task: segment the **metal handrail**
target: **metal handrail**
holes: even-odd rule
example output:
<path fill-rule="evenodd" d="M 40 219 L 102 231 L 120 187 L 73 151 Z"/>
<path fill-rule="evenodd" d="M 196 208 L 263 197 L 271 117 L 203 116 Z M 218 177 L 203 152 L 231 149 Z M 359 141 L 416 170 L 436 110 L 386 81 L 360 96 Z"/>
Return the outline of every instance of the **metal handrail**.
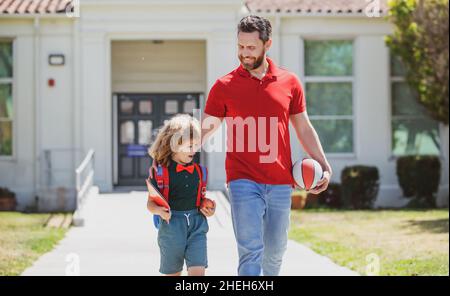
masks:
<path fill-rule="evenodd" d="M 39 181 L 39 187 L 46 190 L 50 190 L 54 188 L 62 186 L 70 188 L 74 188 L 75 184 L 75 177 L 72 160 L 77 157 L 82 150 L 78 148 L 53 148 L 51 149 L 46 149 L 42 151 L 42 155 L 40 159 L 40 168 L 42 175 Z M 62 183 L 58 176 L 64 175 L 68 176 L 70 173 L 70 178 L 68 182 Z M 57 157 L 58 161 L 55 161 L 54 157 Z"/>
<path fill-rule="evenodd" d="M 76 180 L 77 202 L 77 211 L 81 206 L 86 194 L 93 185 L 94 173 L 94 159 L 95 153 L 93 149 L 90 149 L 84 159 L 75 171 L 76 175 Z M 90 164 L 90 169 L 88 173 L 83 182 L 82 181 L 82 175 L 83 173 Z"/>

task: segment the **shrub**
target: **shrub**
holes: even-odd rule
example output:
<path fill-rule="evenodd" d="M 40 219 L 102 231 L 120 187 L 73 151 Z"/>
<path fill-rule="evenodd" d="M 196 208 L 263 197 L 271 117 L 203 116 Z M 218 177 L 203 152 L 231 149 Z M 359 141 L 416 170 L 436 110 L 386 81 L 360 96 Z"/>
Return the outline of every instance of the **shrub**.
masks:
<path fill-rule="evenodd" d="M 405 156 L 397 158 L 397 167 L 396 169 L 399 183 L 405 197 L 412 197 L 413 199 L 411 203 L 415 207 L 435 207 L 435 197 L 439 187 L 441 172 L 441 163 L 438 156 L 430 155 L 425 155 L 421 156 Z"/>
<path fill-rule="evenodd" d="M 6 188 L 4 188 L 0 187 L 0 211 L 12 211 L 15 209 L 16 205 L 16 200 L 15 193 L 12 192 Z"/>
<path fill-rule="evenodd" d="M 343 206 L 347 208 L 360 209 L 365 209 L 372 208 L 379 190 L 379 173 L 377 167 L 357 165 L 359 166 L 355 166 L 345 167 L 341 174 L 341 190 Z"/>
<path fill-rule="evenodd" d="M 3 187 L 0 187 L 0 198 L 15 198 L 15 194 L 8 189 Z"/>
<path fill-rule="evenodd" d="M 324 205 L 331 208 L 340 208 L 342 204 L 341 197 L 341 185 L 338 183 L 330 183 L 326 191 L 323 192 L 319 194 L 319 204 Z"/>
<path fill-rule="evenodd" d="M 340 208 L 342 204 L 341 199 L 341 185 L 338 183 L 329 183 L 327 190 L 317 194 L 308 193 L 307 200 L 306 208 Z"/>
<path fill-rule="evenodd" d="M 321 208 L 322 206 L 320 203 L 320 194 L 318 195 L 310 193 L 307 193 L 306 203 L 305 208 L 308 209 L 314 209 Z"/>

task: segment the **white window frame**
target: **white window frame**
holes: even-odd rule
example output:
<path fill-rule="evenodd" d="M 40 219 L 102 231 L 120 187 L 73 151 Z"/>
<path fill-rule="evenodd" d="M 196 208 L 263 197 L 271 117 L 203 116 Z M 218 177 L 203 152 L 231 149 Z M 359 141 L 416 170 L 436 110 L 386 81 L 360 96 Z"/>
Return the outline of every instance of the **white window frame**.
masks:
<path fill-rule="evenodd" d="M 308 114 L 310 120 L 333 120 L 346 119 L 352 121 L 352 135 L 353 139 L 352 144 L 352 152 L 325 152 L 329 158 L 356 158 L 356 129 L 355 125 L 356 119 L 355 110 L 356 112 L 355 97 L 355 86 L 356 82 L 355 75 L 355 60 L 356 42 L 355 38 L 349 37 L 344 37 L 340 38 L 336 36 L 330 36 L 329 38 L 325 37 L 321 38 L 314 37 L 310 38 L 305 37 L 302 41 L 303 47 L 303 67 L 302 71 L 304 84 L 304 92 L 307 99 L 308 97 L 306 83 L 352 83 L 352 115 L 312 115 Z M 348 41 L 352 42 L 352 76 L 306 76 L 306 42 L 309 41 Z"/>
<path fill-rule="evenodd" d="M 419 119 L 424 117 L 412 115 L 393 115 L 393 111 L 392 106 L 394 98 L 392 93 L 393 89 L 393 83 L 407 83 L 405 76 L 392 75 L 392 67 L 391 60 L 392 56 L 389 54 L 389 76 L 390 80 L 389 85 L 389 119 L 390 117 L 389 133 L 390 137 L 389 138 L 389 161 L 396 161 L 399 157 L 408 156 L 406 155 L 395 155 L 393 152 L 394 145 L 393 140 L 394 133 L 393 126 L 393 121 L 396 119 Z M 439 147 L 439 153 L 435 156 L 439 156 L 441 160 L 445 159 L 442 149 L 442 140 L 441 136 L 442 132 L 442 124 L 438 123 L 438 131 L 440 139 L 441 147 Z"/>
<path fill-rule="evenodd" d="M 11 84 L 11 95 L 13 107 L 12 114 L 10 119 L 0 118 L 0 121 L 4 122 L 11 121 L 12 125 L 12 149 L 11 147 L 12 155 L 0 155 L 0 161 L 6 161 L 15 160 L 16 152 L 16 131 L 15 116 L 16 112 L 15 95 L 15 89 L 16 83 L 15 79 L 16 73 L 16 66 L 15 68 L 16 63 L 15 54 L 16 56 L 15 40 L 11 38 L 4 38 L 0 37 L 0 42 L 10 42 L 12 47 L 12 77 L 8 78 L 0 78 L 0 84 Z"/>

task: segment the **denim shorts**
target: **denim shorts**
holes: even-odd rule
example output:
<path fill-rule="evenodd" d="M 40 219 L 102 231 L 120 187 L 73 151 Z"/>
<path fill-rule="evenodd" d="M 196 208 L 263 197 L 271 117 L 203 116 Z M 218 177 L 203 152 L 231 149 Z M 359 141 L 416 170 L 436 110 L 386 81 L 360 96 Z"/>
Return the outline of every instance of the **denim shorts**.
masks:
<path fill-rule="evenodd" d="M 187 211 L 171 211 L 172 214 L 169 223 L 163 220 L 158 231 L 158 243 L 160 250 L 160 255 L 161 259 L 159 272 L 163 274 L 171 274 L 179 272 L 183 270 L 184 261 L 186 261 L 187 268 L 195 266 L 202 266 L 207 268 L 207 240 L 206 235 L 209 230 L 207 219 L 203 214 L 196 209 Z"/>

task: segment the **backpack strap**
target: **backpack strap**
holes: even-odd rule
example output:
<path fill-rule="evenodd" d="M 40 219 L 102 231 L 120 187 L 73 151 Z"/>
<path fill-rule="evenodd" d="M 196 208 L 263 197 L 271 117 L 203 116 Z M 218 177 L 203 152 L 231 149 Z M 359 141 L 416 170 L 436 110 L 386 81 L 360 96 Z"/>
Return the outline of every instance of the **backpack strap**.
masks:
<path fill-rule="evenodd" d="M 156 182 L 157 180 L 157 185 L 159 190 L 166 199 L 168 202 L 169 198 L 169 175 L 168 168 L 158 164 L 155 176 Z"/>
<path fill-rule="evenodd" d="M 206 187 L 208 179 L 208 170 L 205 166 L 201 165 L 199 165 L 202 170 L 202 182 L 204 183 L 205 189 L 206 191 Z"/>
<path fill-rule="evenodd" d="M 202 199 L 206 198 L 206 194 L 207 178 L 208 173 L 207 168 L 201 165 L 194 163 L 194 165 L 196 169 L 199 176 L 199 182 L 197 198 L 196 205 L 198 207 L 200 207 Z"/>

